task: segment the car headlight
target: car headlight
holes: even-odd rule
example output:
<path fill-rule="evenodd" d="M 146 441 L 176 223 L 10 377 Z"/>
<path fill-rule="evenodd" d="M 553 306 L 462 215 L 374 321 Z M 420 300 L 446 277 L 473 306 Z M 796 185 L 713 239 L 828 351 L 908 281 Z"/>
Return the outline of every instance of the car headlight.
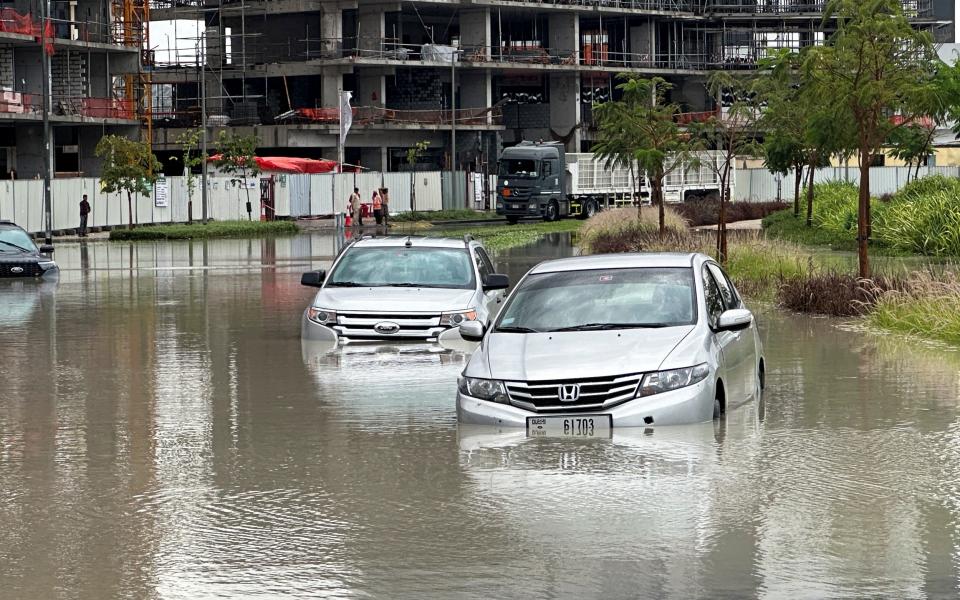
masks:
<path fill-rule="evenodd" d="M 707 377 L 709 373 L 709 366 L 705 363 L 690 367 L 649 373 L 645 375 L 640 386 L 638 396 L 648 396 L 677 389 L 698 383 Z"/>
<path fill-rule="evenodd" d="M 459 311 L 446 313 L 442 313 L 440 323 L 441 326 L 452 327 L 458 326 L 462 323 L 468 321 L 472 321 L 477 319 L 477 311 L 472 309 L 465 311 Z"/>
<path fill-rule="evenodd" d="M 337 315 L 335 311 L 314 307 L 310 307 L 307 313 L 308 319 L 316 323 L 324 325 L 337 324 Z"/>
<path fill-rule="evenodd" d="M 509 401 L 504 384 L 498 380 L 483 379 L 467 377 L 460 377 L 458 380 L 458 388 L 460 392 L 466 395 L 483 400 L 507 404 Z"/>

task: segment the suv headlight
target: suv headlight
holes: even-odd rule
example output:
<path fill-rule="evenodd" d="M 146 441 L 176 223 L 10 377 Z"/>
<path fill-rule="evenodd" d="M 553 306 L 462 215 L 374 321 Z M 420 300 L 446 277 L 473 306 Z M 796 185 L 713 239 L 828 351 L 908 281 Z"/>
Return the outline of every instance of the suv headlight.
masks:
<path fill-rule="evenodd" d="M 706 362 L 695 366 L 646 374 L 641 383 L 638 396 L 648 396 L 685 387 L 699 382 L 706 378 L 709 373 L 709 368 Z"/>
<path fill-rule="evenodd" d="M 458 380 L 458 388 L 460 392 L 466 395 L 483 400 L 507 404 L 509 401 L 504 384 L 498 380 L 483 379 L 467 377 L 460 377 Z"/>
<path fill-rule="evenodd" d="M 462 323 L 468 321 L 472 321 L 477 319 L 477 311 L 474 309 L 470 309 L 472 310 L 441 313 L 440 326 L 453 327 L 458 326 Z"/>
<path fill-rule="evenodd" d="M 337 323 L 337 315 L 335 311 L 314 307 L 310 307 L 307 313 L 308 319 L 316 323 L 324 325 L 331 325 Z"/>

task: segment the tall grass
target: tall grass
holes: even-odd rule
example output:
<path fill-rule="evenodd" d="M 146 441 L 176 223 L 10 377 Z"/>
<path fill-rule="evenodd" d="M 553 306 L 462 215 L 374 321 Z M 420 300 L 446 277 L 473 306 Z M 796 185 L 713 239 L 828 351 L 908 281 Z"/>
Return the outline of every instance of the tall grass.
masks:
<path fill-rule="evenodd" d="M 913 194 L 900 197 L 895 196 L 878 220 L 874 232 L 877 238 L 889 245 L 920 254 L 932 256 L 960 256 L 960 197 L 957 190 L 947 189 L 957 186 L 947 185 L 941 189 L 932 191 L 925 190 L 923 194 Z"/>
<path fill-rule="evenodd" d="M 880 296 L 869 316 L 869 322 L 882 328 L 949 342 L 956 344 L 960 343 L 960 282 L 955 275 L 945 275 L 935 278 L 929 273 L 914 274 L 906 289 L 887 291 Z"/>
<path fill-rule="evenodd" d="M 644 210 L 641 219 L 637 217 L 636 210 L 631 207 L 600 212 L 586 221 L 580 231 L 580 243 L 583 248 L 591 253 L 606 253 L 654 251 L 656 246 L 665 243 L 682 246 L 687 243 L 690 234 L 686 221 L 670 208 L 665 208 L 665 225 L 669 241 L 661 240 L 659 234 L 659 219 L 656 208 Z"/>

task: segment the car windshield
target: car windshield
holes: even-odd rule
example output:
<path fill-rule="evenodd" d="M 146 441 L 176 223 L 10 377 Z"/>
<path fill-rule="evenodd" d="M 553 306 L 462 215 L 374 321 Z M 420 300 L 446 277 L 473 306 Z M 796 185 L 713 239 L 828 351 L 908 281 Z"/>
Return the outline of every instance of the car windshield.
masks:
<path fill-rule="evenodd" d="M 17 253 L 23 250 L 31 252 L 36 252 L 37 248 L 27 233 L 20 229 L 14 228 L 0 228 L 0 253 Z"/>
<path fill-rule="evenodd" d="M 423 247 L 400 247 L 354 248 L 348 251 L 327 279 L 326 287 L 371 286 L 419 287 L 473 289 L 475 285 L 474 270 L 470 255 L 466 249 Z"/>
<path fill-rule="evenodd" d="M 537 177 L 537 161 L 530 159 L 506 159 L 500 161 L 499 174 L 502 177 L 527 178 L 533 178 Z"/>
<path fill-rule="evenodd" d="M 692 268 L 630 268 L 558 272 L 530 275 L 520 284 L 499 319 L 497 328 L 509 331 L 568 331 L 678 326 L 693 324 L 696 318 L 694 278 Z"/>

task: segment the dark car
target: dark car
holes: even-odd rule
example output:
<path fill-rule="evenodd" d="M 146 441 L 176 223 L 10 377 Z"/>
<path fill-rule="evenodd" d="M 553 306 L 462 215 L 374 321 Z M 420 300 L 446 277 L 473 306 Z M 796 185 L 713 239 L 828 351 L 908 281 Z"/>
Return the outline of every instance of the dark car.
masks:
<path fill-rule="evenodd" d="M 50 256 L 53 251 L 53 246 L 44 245 L 38 248 L 26 231 L 10 221 L 0 220 L 0 279 L 15 278 L 38 278 L 51 279 L 59 274 L 59 268 Z"/>

